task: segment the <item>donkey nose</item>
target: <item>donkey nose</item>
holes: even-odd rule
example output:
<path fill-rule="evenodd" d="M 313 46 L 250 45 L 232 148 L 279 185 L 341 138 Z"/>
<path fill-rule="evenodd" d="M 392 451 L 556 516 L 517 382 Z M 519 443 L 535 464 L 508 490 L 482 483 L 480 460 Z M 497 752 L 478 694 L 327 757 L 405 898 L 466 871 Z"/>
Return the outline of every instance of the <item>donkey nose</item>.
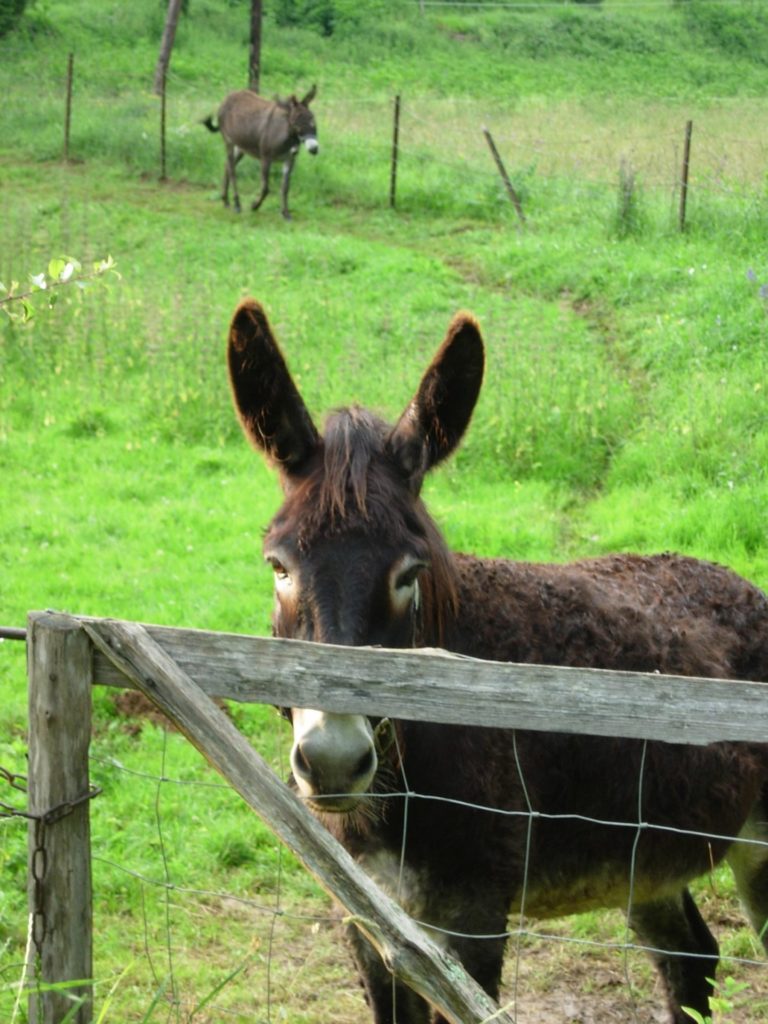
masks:
<path fill-rule="evenodd" d="M 329 750 L 318 737 L 309 737 L 296 746 L 293 759 L 294 772 L 317 794 L 347 795 L 351 792 L 357 793 L 360 779 L 369 779 L 374 766 L 375 754 L 372 747 L 360 745 L 359 749 L 348 749 L 341 754 L 337 751 Z"/>
<path fill-rule="evenodd" d="M 313 137 L 307 137 L 304 141 L 305 146 L 308 152 L 313 155 L 317 155 L 319 151 L 319 145 L 317 139 Z"/>
<path fill-rule="evenodd" d="M 322 808 L 329 810 L 349 810 L 369 788 L 378 766 L 371 729 L 366 719 L 360 716 L 298 711 L 294 709 L 293 717 L 295 740 L 291 756 L 291 767 L 300 792 L 310 799 L 322 798 Z"/>

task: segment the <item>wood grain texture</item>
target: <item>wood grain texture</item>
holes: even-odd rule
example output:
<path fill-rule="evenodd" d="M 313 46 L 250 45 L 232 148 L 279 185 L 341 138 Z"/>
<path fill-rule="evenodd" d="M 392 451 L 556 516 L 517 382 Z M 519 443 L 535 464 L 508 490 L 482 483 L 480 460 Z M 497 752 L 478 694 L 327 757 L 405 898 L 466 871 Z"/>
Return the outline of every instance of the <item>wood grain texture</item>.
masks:
<path fill-rule="evenodd" d="M 88 754 L 91 731 L 92 646 L 76 619 L 61 615 L 38 613 L 30 615 L 28 623 L 29 700 L 29 727 L 28 810 L 31 815 L 51 814 L 49 824 L 30 819 L 29 838 L 29 906 L 40 941 L 40 979 L 47 984 L 92 979 L 92 900 L 89 803 L 80 799 L 89 793 Z M 73 998 L 86 997 L 73 1019 L 73 1024 L 89 1024 L 92 1009 L 89 983 L 59 991 L 31 992 L 29 1003 L 29 1024 L 57 1024 L 73 1006 Z"/>
<path fill-rule="evenodd" d="M 380 715 L 426 721 L 663 740 L 668 742 L 700 744 L 723 740 L 768 742 L 768 684 L 569 667 L 503 663 L 460 657 L 441 651 L 338 647 L 295 640 L 274 639 L 146 625 L 147 633 L 208 695 L 241 701 Z M 95 655 L 94 682 L 115 686 L 126 686 L 125 679 L 106 657 Z"/>

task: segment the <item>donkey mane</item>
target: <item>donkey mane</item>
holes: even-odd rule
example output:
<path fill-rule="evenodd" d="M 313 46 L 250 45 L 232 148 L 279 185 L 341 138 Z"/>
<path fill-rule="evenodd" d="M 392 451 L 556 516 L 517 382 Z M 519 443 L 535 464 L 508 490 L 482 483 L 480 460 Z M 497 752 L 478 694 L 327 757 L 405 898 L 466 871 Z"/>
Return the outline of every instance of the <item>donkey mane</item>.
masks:
<path fill-rule="evenodd" d="M 358 530 L 368 535 L 376 533 L 398 547 L 416 541 L 430 567 L 421 582 L 421 608 L 414 625 L 416 645 L 443 646 L 458 614 L 459 571 L 455 559 L 421 499 L 412 496 L 404 486 L 402 471 L 386 448 L 392 427 L 368 410 L 356 405 L 335 410 L 327 417 L 323 437 L 300 482 L 293 487 L 281 515 L 273 524 L 273 536 L 279 538 L 283 524 L 295 538 L 301 551 L 306 552 L 319 540 Z M 291 514 L 294 507 L 302 510 L 299 516 Z"/>
<path fill-rule="evenodd" d="M 375 472 L 376 464 L 383 459 L 387 426 L 369 411 L 357 406 L 337 410 L 327 418 L 323 440 L 323 473 L 319 480 L 316 510 L 320 521 L 329 520 L 332 528 L 349 524 L 359 516 L 367 528 L 389 524 L 391 517 L 387 512 L 396 493 L 395 480 L 383 472 Z"/>

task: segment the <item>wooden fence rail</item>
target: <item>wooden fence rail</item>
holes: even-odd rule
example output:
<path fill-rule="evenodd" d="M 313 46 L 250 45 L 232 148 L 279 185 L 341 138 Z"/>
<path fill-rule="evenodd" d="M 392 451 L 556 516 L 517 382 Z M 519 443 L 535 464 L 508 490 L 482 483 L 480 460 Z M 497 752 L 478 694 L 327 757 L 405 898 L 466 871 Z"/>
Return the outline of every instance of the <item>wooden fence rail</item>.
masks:
<path fill-rule="evenodd" d="M 90 727 L 90 688 L 93 683 L 138 688 L 153 700 L 294 852 L 332 895 L 341 901 L 399 978 L 423 995 L 450 1020 L 466 1024 L 510 1020 L 444 952 L 369 880 L 340 846 L 272 772 L 210 698 L 216 697 L 286 706 L 303 706 L 425 720 L 697 743 L 725 740 L 764 741 L 768 738 L 768 688 L 767 684 L 481 661 L 436 651 L 401 651 L 340 647 L 37 612 L 29 615 L 29 677 L 30 909 L 40 982 L 30 994 L 30 1024 L 57 1024 L 71 1004 L 70 992 L 44 990 L 47 983 L 81 981 L 73 992 L 83 1000 L 74 1024 L 90 1024 L 92 960 L 88 758 Z"/>
<path fill-rule="evenodd" d="M 281 706 L 313 707 L 332 711 L 387 715 L 416 720 L 662 740 L 670 742 L 700 744 L 724 740 L 765 742 L 768 737 L 768 684 L 606 670 L 505 663 L 461 657 L 437 649 L 401 650 L 341 647 L 294 640 L 265 638 L 147 625 L 147 632 L 209 696 Z M 94 682 L 114 686 L 130 685 L 104 654 L 94 653 Z M 86 624 L 104 620 L 83 618 L 76 621 Z"/>

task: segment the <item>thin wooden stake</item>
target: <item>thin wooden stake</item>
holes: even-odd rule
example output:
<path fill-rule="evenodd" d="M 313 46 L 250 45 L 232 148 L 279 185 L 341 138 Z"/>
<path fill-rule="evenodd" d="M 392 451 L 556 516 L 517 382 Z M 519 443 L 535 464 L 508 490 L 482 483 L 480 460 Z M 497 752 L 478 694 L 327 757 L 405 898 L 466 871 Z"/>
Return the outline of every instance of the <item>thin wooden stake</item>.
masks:
<path fill-rule="evenodd" d="M 160 98 L 160 158 L 161 164 L 160 181 L 167 181 L 166 168 L 166 109 L 167 75 L 165 69 L 162 74 Z"/>
<path fill-rule="evenodd" d="M 521 202 L 509 178 L 490 132 L 486 126 L 482 129 L 498 170 L 517 213 L 520 223 L 524 225 L 526 221 Z"/>
<path fill-rule="evenodd" d="M 73 74 L 74 54 L 70 52 L 68 56 L 66 87 L 65 123 L 64 130 L 64 160 L 69 162 L 71 119 L 73 80 Z"/>
<path fill-rule="evenodd" d="M 689 177 L 690 155 L 692 128 L 692 121 L 688 120 L 686 124 L 681 184 L 679 216 L 679 228 L 682 233 L 685 229 L 686 211 Z"/>
<path fill-rule="evenodd" d="M 399 145 L 400 97 L 398 93 L 395 98 L 394 111 L 393 141 L 392 152 L 390 190 L 389 205 L 394 210 L 396 202 L 396 188 Z"/>

